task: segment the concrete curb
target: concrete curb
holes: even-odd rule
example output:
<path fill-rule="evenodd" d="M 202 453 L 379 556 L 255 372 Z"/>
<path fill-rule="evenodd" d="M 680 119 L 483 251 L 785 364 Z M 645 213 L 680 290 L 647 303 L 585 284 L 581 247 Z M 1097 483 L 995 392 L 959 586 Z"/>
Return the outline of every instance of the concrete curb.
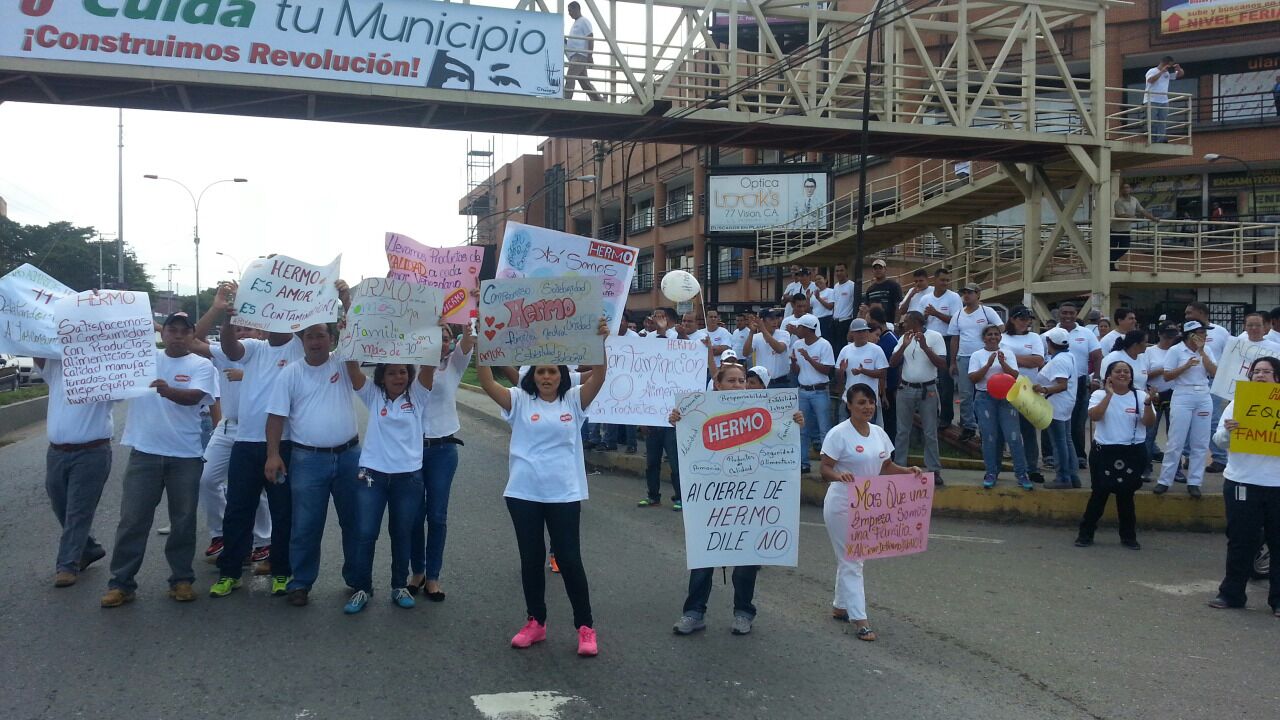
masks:
<path fill-rule="evenodd" d="M 0 437 L 21 429 L 29 425 L 46 420 L 48 397 L 43 396 L 0 407 Z"/>
<path fill-rule="evenodd" d="M 1003 484 L 991 490 L 951 481 L 935 495 L 933 511 L 936 516 L 970 518 L 1001 522 L 1025 522 L 1048 525 L 1077 525 L 1090 495 L 1089 489 L 1045 490 L 1039 485 L 1032 491 L 1021 490 L 1010 479 Z M 1136 515 L 1141 530 L 1176 530 L 1208 532 L 1220 531 L 1225 528 L 1225 507 L 1220 493 L 1207 493 L 1200 499 L 1194 499 L 1185 494 L 1185 486 L 1176 486 L 1168 493 L 1159 497 L 1144 489 L 1135 496 Z M 586 462 L 599 468 L 641 477 L 646 473 L 643 451 L 632 456 L 621 452 L 587 451 Z M 821 506 L 828 486 L 818 480 L 815 472 L 802 478 L 802 500 L 810 505 Z M 1114 526 L 1116 522 L 1115 502 L 1110 501 L 1102 521 L 1103 525 Z M 504 426 L 500 420 L 472 407 L 471 413 Z M 665 460 L 662 467 L 664 486 L 670 482 Z M 461 385 L 466 389 L 482 393 L 479 387 Z"/>

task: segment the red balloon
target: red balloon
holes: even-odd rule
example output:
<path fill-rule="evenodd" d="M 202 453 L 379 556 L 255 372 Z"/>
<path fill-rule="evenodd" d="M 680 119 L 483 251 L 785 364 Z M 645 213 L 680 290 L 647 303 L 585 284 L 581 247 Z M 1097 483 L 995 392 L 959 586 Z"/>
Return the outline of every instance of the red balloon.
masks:
<path fill-rule="evenodd" d="M 987 382 L 987 392 L 993 397 L 1000 400 L 1006 399 L 1008 393 L 1014 385 L 1016 379 L 1012 376 L 1005 373 L 999 373 L 989 378 Z"/>

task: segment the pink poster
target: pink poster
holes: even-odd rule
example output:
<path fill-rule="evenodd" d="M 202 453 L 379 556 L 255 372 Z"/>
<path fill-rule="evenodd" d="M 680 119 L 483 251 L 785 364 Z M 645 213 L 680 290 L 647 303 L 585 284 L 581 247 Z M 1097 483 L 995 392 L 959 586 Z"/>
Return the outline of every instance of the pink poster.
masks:
<path fill-rule="evenodd" d="M 441 316 L 447 323 L 462 324 L 475 316 L 479 273 L 483 260 L 483 246 L 437 247 L 426 246 L 404 235 L 388 232 L 385 236 L 385 248 L 390 269 L 389 278 L 424 284 L 440 289 L 443 300 Z"/>
<path fill-rule="evenodd" d="M 877 559 L 918 553 L 926 550 L 927 546 L 934 489 L 932 473 L 926 473 L 920 478 L 910 475 L 898 475 L 859 477 L 848 487 L 850 506 L 848 536 L 845 548 L 846 557 L 857 560 Z"/>

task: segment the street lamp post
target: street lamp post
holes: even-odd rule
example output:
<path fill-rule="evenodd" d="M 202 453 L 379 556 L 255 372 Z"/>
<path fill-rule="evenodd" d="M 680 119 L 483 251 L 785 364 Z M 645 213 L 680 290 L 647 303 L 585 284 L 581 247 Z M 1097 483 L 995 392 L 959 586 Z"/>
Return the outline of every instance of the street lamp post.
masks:
<path fill-rule="evenodd" d="M 222 251 L 215 251 L 215 254 L 227 258 L 236 266 L 236 280 L 238 281 L 242 274 L 242 267 L 240 262 L 234 257 Z"/>
<path fill-rule="evenodd" d="M 1256 222 L 1258 220 L 1256 202 L 1257 204 L 1257 194 L 1256 179 L 1254 176 L 1252 168 L 1247 161 L 1240 158 L 1228 155 L 1216 153 L 1208 153 L 1203 156 L 1205 160 L 1211 163 L 1215 162 L 1220 159 L 1232 160 L 1240 164 L 1245 168 L 1246 176 L 1250 183 L 1251 191 L 1250 215 L 1252 221 Z"/>
<path fill-rule="evenodd" d="M 197 196 L 187 185 L 175 179 L 154 174 L 144 174 L 144 179 L 169 181 L 179 186 L 186 191 L 193 203 L 194 218 L 193 237 L 195 257 L 195 309 L 197 320 L 200 315 L 199 295 L 200 289 L 200 262 L 199 247 L 200 243 L 199 226 L 199 208 L 204 195 L 210 188 L 223 183 L 247 183 L 247 178 L 231 178 L 215 181 L 204 187 Z"/>

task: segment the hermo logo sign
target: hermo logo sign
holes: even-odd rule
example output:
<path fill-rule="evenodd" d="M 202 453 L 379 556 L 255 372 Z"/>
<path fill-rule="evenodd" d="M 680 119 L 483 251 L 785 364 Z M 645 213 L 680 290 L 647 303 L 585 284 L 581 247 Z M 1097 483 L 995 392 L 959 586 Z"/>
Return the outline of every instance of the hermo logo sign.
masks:
<path fill-rule="evenodd" d="M 771 415 L 763 408 L 750 408 L 712 418 L 704 424 L 702 434 L 703 445 L 709 450 L 716 451 L 724 450 L 743 445 L 762 438 L 771 431 Z"/>
<path fill-rule="evenodd" d="M 223 8 L 223 0 L 124 0 L 123 4 L 118 0 L 81 0 L 84 8 L 90 14 L 101 17 L 114 17 L 118 15 L 137 20 L 158 20 L 172 22 L 180 20 L 186 23 L 212 25 L 216 23 L 228 27 L 249 27 L 256 7 L 251 0 L 224 0 L 227 7 Z M 20 0 L 20 10 L 28 16 L 39 17 L 48 13 L 53 7 L 55 0 Z"/>

